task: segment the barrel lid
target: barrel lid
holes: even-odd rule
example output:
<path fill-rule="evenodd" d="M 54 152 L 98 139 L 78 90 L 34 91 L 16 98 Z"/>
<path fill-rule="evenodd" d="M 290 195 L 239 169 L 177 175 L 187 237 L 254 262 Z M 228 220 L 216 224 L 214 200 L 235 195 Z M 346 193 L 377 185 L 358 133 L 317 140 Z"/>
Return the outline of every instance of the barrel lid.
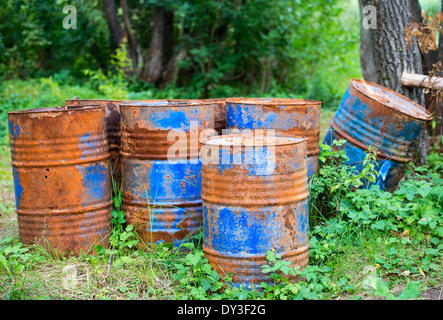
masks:
<path fill-rule="evenodd" d="M 390 89 L 374 83 L 358 79 L 352 79 L 351 84 L 354 88 L 369 98 L 374 100 L 378 102 L 384 106 L 402 113 L 408 116 L 421 120 L 432 120 L 432 115 L 427 110 L 417 103 L 413 101 L 407 97 L 394 91 Z"/>
<path fill-rule="evenodd" d="M 39 108 L 22 110 L 16 111 L 12 111 L 8 112 L 8 114 L 15 115 L 23 114 L 44 113 L 50 113 L 71 112 L 75 112 L 80 111 L 100 109 L 104 110 L 104 107 L 99 105 L 87 105 L 83 106 L 59 106 L 53 107 Z"/>
<path fill-rule="evenodd" d="M 210 100 L 190 99 L 161 99 L 157 100 L 145 100 L 127 101 L 118 105 L 121 107 L 162 107 L 166 106 L 173 107 L 185 107 L 192 106 L 211 105 L 214 103 Z"/>
<path fill-rule="evenodd" d="M 231 134 L 215 136 L 207 136 L 200 139 L 200 142 L 205 145 L 230 146 L 243 146 L 247 147 L 260 146 L 277 146 L 290 145 L 302 143 L 308 140 L 306 137 L 300 137 L 298 138 L 282 136 L 273 136 L 268 138 L 266 135 L 255 135 L 250 133 L 244 134 L 240 133 L 238 134 Z"/>
<path fill-rule="evenodd" d="M 260 105 L 274 107 L 283 105 L 286 106 L 296 106 L 309 104 L 310 105 L 321 105 L 321 101 L 305 99 L 283 98 L 268 98 L 232 98 L 226 99 L 226 103 L 248 104 L 249 105 Z"/>

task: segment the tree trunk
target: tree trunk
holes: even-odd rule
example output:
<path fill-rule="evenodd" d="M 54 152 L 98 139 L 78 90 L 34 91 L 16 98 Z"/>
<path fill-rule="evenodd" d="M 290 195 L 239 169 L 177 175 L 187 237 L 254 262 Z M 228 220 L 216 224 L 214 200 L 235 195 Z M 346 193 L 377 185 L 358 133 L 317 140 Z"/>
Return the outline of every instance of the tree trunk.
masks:
<path fill-rule="evenodd" d="M 141 50 L 131 30 L 129 16 L 129 12 L 126 0 L 121 0 L 120 3 L 122 9 L 124 24 L 124 30 L 122 27 L 119 20 L 114 0 L 103 0 L 103 6 L 105 15 L 111 35 L 116 45 L 120 46 L 126 37 L 128 44 L 126 52 L 127 57 L 132 61 L 132 69 L 128 68 L 124 70 L 125 74 L 130 75 L 138 74 L 143 59 L 142 56 Z"/>
<path fill-rule="evenodd" d="M 137 40 L 132 32 L 129 15 L 129 11 L 126 0 L 121 0 L 120 5 L 122 9 L 123 20 L 125 29 L 125 35 L 128 40 L 128 51 L 127 49 L 128 57 L 132 62 L 132 72 L 127 73 L 134 74 L 139 74 L 142 66 L 143 60 L 142 52 Z"/>
<path fill-rule="evenodd" d="M 372 42 L 372 38 L 369 29 L 365 28 L 361 22 L 360 25 L 360 62 L 362 70 L 363 79 L 370 82 L 377 82 L 377 79 L 375 65 L 372 47 L 373 47 Z M 360 15 L 361 21 L 363 18 L 363 12 L 364 0 L 359 0 L 360 11 Z"/>
<path fill-rule="evenodd" d="M 115 44 L 118 46 L 122 42 L 124 37 L 124 33 L 122 28 L 118 19 L 117 10 L 115 6 L 114 0 L 103 0 L 103 6 L 106 20 L 107 20 L 108 25 L 110 32 Z"/>
<path fill-rule="evenodd" d="M 422 60 L 417 41 L 414 38 L 411 45 L 407 48 L 405 33 L 405 27 L 413 22 L 413 15 L 411 9 L 410 0 L 361 0 L 363 6 L 368 5 L 373 5 L 376 9 L 376 28 L 368 30 L 371 38 L 372 48 L 376 74 L 376 83 L 393 90 L 409 98 L 419 104 L 425 107 L 425 102 L 423 89 L 417 88 L 409 88 L 402 85 L 401 80 L 401 76 L 403 72 L 415 74 L 422 74 Z M 414 163 L 417 165 L 425 164 L 428 146 L 427 139 L 427 130 L 426 128 L 416 142 L 416 153 L 414 157 Z"/>
<path fill-rule="evenodd" d="M 400 77 L 403 72 L 422 74 L 421 56 L 418 45 L 415 39 L 414 39 L 408 50 L 405 37 L 405 27 L 412 23 L 412 19 L 411 8 L 408 1 L 404 0 L 381 0 L 375 4 L 377 11 L 377 29 L 371 30 L 373 43 L 373 51 L 377 77 L 377 83 L 393 90 L 408 97 L 424 107 L 424 97 L 422 89 L 408 88 L 402 86 Z"/>
<path fill-rule="evenodd" d="M 442 149 L 441 137 L 443 134 L 443 102 L 437 102 L 432 98 L 430 94 L 425 94 L 425 105 L 428 110 L 431 106 L 433 108 L 435 124 L 434 128 L 430 128 L 429 140 L 431 145 L 438 144 Z M 423 75 L 428 75 L 433 69 L 433 65 L 439 61 L 443 61 L 443 34 L 440 32 L 439 39 L 439 46 L 436 50 L 425 52 L 427 53 L 421 52 L 422 58 L 422 63 Z M 409 0 L 411 6 L 413 21 L 420 24 L 423 23 L 423 19 L 421 15 L 421 7 L 418 0 Z M 442 11 L 443 9 L 443 0 L 442 1 Z"/>
<path fill-rule="evenodd" d="M 141 75 L 141 78 L 146 81 L 153 83 L 157 85 L 161 82 L 164 71 L 172 55 L 173 49 L 173 37 L 172 33 L 173 29 L 173 12 L 169 11 L 162 7 L 155 7 L 153 13 L 153 26 L 150 45 L 148 55 L 145 61 L 145 67 Z"/>
<path fill-rule="evenodd" d="M 178 75 L 179 67 L 178 69 L 177 62 L 185 58 L 187 53 L 185 49 L 181 48 L 175 52 L 167 64 L 163 72 L 161 81 L 159 87 L 163 88 L 169 83 L 175 81 Z"/>

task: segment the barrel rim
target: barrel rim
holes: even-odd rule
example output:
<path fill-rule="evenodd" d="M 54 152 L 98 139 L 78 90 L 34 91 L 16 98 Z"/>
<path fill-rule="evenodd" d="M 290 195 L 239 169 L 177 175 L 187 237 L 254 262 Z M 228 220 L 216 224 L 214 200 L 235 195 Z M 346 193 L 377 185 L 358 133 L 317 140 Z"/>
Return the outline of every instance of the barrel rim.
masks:
<path fill-rule="evenodd" d="M 368 98 L 373 100 L 385 107 L 403 114 L 416 119 L 421 120 L 427 121 L 431 121 L 433 118 L 432 114 L 424 108 L 419 104 L 407 97 L 393 90 L 375 83 L 367 81 L 360 79 L 350 79 L 350 86 Z M 395 104 L 390 104 L 385 101 L 378 96 L 369 94 L 366 90 L 361 90 L 363 89 L 355 84 L 363 85 L 365 89 L 369 86 L 375 87 L 393 95 L 394 96 L 410 104 L 411 104 L 419 110 L 420 110 L 421 114 L 417 112 L 409 112 L 405 109 L 397 107 Z"/>
<path fill-rule="evenodd" d="M 106 102 L 113 103 L 124 102 L 128 100 L 121 100 L 103 99 L 66 99 L 65 102 L 65 107 L 68 101 L 69 102 L 75 102 L 79 101 L 84 102 Z"/>
<path fill-rule="evenodd" d="M 104 110 L 104 106 L 96 105 L 85 105 L 83 106 L 66 106 L 46 107 L 38 108 L 21 110 L 15 111 L 11 111 L 6 114 L 11 115 L 23 115 L 39 113 L 55 113 L 74 112 L 92 110 L 92 111 L 99 110 Z"/>
<path fill-rule="evenodd" d="M 217 146 L 227 146 L 232 147 L 236 146 L 245 147 L 264 146 L 268 145 L 265 139 L 263 140 L 263 144 L 255 144 L 254 135 L 250 134 L 245 134 L 239 133 L 241 134 L 214 135 L 216 136 L 205 136 L 199 139 L 199 142 L 204 145 Z M 280 135 L 276 135 L 274 141 L 273 145 L 278 146 L 292 145 L 304 143 L 308 141 L 308 137 L 292 137 Z M 232 140 L 228 142 L 226 139 L 229 139 L 233 137 L 238 137 L 238 136 L 242 137 L 246 137 L 254 139 L 252 143 L 246 143 L 249 142 L 242 139 L 239 144 L 233 144 Z M 210 140 L 217 140 L 220 142 L 213 142 Z M 225 139 L 224 143 L 221 139 Z"/>
<path fill-rule="evenodd" d="M 303 99 L 287 98 L 273 98 L 263 97 L 245 98 L 230 98 L 226 99 L 226 103 L 238 103 L 250 105 L 259 105 L 271 107 L 277 107 L 282 105 L 289 106 L 297 106 L 310 105 L 321 106 L 322 102 L 318 100 Z M 270 101 L 265 101 L 268 100 Z"/>
<path fill-rule="evenodd" d="M 141 100 L 127 101 L 123 103 L 118 104 L 120 108 L 133 107 L 141 108 L 145 107 L 149 108 L 156 107 L 191 107 L 208 106 L 212 106 L 213 104 L 212 100 L 198 99 L 155 99 L 153 100 Z"/>
<path fill-rule="evenodd" d="M 228 97 L 226 98 L 209 98 L 203 99 L 201 100 L 214 101 L 223 101 L 237 99 L 243 99 L 243 97 Z"/>

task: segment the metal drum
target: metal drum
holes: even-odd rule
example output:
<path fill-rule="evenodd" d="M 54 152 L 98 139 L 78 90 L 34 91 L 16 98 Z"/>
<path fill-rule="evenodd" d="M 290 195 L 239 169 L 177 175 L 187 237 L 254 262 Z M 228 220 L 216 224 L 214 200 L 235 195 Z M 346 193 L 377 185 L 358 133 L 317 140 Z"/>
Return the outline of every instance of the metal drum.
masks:
<path fill-rule="evenodd" d="M 306 160 L 307 138 L 276 137 L 267 141 L 268 136 L 261 137 L 254 132 L 253 134 L 232 134 L 220 136 L 207 137 L 202 141 L 202 189 L 204 232 L 203 250 L 211 265 L 223 276 L 232 273 L 233 284 L 237 286 L 243 285 L 247 286 L 270 281 L 262 271 L 261 266 L 269 263 L 266 259 L 267 250 L 275 250 L 285 260 L 291 261 L 291 267 L 299 266 L 303 267 L 308 264 L 309 247 L 308 234 L 308 197 Z"/>
<path fill-rule="evenodd" d="M 181 241 L 192 235 L 201 227 L 202 213 L 201 186 L 201 162 L 199 158 L 200 144 L 198 138 L 204 130 L 214 132 L 214 119 L 212 103 L 208 101 L 184 100 L 160 100 L 147 102 L 131 102 L 120 104 L 122 116 L 122 148 L 121 152 L 123 181 L 122 186 L 123 197 L 122 201 L 127 223 L 136 227 L 138 233 L 143 241 L 149 243 L 155 243 L 162 241 L 179 245 Z"/>
<path fill-rule="evenodd" d="M 14 184 L 20 241 L 27 245 L 36 242 L 51 246 L 57 252 L 77 255 L 88 251 L 94 244 L 107 245 L 107 237 L 111 230 L 111 183 L 109 167 L 110 157 L 105 125 L 105 111 L 103 107 L 55 107 L 12 112 L 8 112 L 9 132 Z"/>
<path fill-rule="evenodd" d="M 121 117 L 118 104 L 125 102 L 121 100 L 110 100 L 88 99 L 72 99 L 65 101 L 65 106 L 94 106 L 96 105 L 105 107 L 106 115 L 106 129 L 109 146 L 109 151 L 111 159 L 112 176 L 118 187 L 121 181 L 121 173 L 119 155 L 121 140 Z"/>
<path fill-rule="evenodd" d="M 237 98 L 226 100 L 227 110 L 227 129 L 238 129 L 241 131 L 245 129 L 274 129 L 276 135 L 282 135 L 292 137 L 308 137 L 307 156 L 307 174 L 309 179 L 318 170 L 320 130 L 320 120 L 321 102 L 312 100 L 296 99 L 264 98 Z"/>
<path fill-rule="evenodd" d="M 376 149 L 379 176 L 376 183 L 383 189 L 392 190 L 397 186 L 404 174 L 406 163 L 412 160 L 417 139 L 427 123 L 432 120 L 432 115 L 425 109 L 408 98 L 391 90 L 376 84 L 360 80 L 353 79 L 345 92 L 337 111 L 325 136 L 323 144 L 332 145 L 333 140 L 345 139 L 347 143 L 343 146 L 350 160 L 346 162 L 357 171 L 361 170 L 362 162 L 369 147 L 373 145 Z"/>

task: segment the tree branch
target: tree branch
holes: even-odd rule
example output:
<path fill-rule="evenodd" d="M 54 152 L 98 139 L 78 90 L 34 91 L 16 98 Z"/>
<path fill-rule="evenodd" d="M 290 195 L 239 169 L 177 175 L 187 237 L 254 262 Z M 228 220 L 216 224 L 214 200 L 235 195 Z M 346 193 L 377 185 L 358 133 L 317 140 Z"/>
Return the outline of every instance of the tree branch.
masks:
<path fill-rule="evenodd" d="M 403 73 L 401 77 L 401 81 L 403 86 L 409 87 L 422 88 L 431 88 L 441 90 L 443 90 L 443 78 L 439 77 L 431 77 L 424 75 L 405 73 Z"/>

